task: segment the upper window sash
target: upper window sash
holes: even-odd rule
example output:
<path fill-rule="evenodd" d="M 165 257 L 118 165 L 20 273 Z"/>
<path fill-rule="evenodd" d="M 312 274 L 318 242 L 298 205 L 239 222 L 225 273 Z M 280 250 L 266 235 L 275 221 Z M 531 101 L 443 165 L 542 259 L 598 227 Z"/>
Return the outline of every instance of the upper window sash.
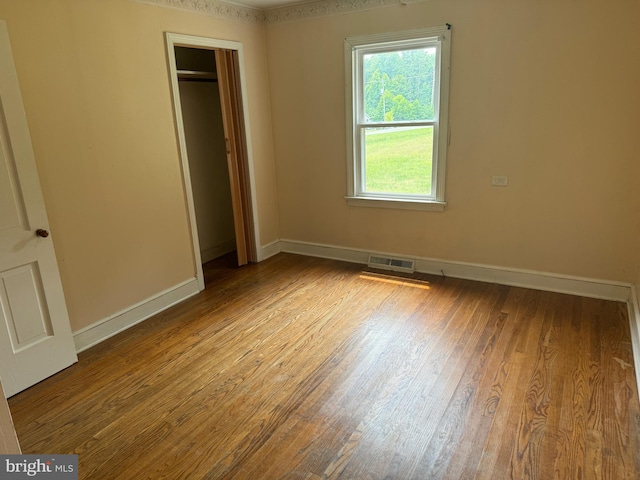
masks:
<path fill-rule="evenodd" d="M 441 44 L 442 37 L 411 39 L 389 43 L 382 45 L 366 45 L 353 47 L 353 57 L 352 62 L 355 67 L 353 88 L 358 91 L 355 100 L 356 123 L 360 124 L 364 123 L 368 124 L 379 123 L 389 124 L 393 121 L 372 122 L 368 119 L 365 109 L 365 103 L 366 86 L 364 70 L 365 66 L 365 56 L 370 55 L 389 53 L 395 53 L 400 51 L 409 52 L 416 50 L 420 50 L 431 49 L 435 50 L 435 60 L 433 98 L 434 116 L 411 120 L 417 122 L 438 121 L 439 107 Z"/>

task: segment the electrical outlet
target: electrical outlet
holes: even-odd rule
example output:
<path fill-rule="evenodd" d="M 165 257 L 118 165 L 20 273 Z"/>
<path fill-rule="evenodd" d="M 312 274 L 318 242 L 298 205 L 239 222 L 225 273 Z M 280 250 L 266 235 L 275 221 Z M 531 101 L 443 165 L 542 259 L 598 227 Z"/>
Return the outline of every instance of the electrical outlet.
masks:
<path fill-rule="evenodd" d="M 492 176 L 491 178 L 491 182 L 492 186 L 508 186 L 508 177 L 506 176 Z"/>

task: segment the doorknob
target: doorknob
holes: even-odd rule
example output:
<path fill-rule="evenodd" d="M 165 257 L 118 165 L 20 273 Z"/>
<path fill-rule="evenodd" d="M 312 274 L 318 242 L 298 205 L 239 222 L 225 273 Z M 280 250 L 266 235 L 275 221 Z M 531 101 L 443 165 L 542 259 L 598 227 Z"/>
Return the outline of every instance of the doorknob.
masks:
<path fill-rule="evenodd" d="M 49 236 L 49 232 L 45 229 L 37 229 L 35 233 L 36 233 L 36 235 L 40 237 L 45 238 Z"/>

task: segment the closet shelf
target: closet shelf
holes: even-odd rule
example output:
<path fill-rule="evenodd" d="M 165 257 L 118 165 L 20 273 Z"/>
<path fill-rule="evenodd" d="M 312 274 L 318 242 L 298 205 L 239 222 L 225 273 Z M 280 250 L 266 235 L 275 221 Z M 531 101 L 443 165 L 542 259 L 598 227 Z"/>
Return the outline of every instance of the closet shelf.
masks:
<path fill-rule="evenodd" d="M 177 70 L 177 75 L 179 79 L 200 80 L 210 80 L 217 81 L 217 74 L 214 72 L 201 71 L 185 70 Z"/>

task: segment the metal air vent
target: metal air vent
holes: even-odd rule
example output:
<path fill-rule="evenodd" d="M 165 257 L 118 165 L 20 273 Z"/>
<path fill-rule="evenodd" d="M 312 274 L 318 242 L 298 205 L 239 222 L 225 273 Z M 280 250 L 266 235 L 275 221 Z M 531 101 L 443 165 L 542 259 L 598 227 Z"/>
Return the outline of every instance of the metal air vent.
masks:
<path fill-rule="evenodd" d="M 368 265 L 370 268 L 374 268 L 409 273 L 413 273 L 415 269 L 414 261 L 412 260 L 398 258 L 370 255 L 368 261 Z"/>

